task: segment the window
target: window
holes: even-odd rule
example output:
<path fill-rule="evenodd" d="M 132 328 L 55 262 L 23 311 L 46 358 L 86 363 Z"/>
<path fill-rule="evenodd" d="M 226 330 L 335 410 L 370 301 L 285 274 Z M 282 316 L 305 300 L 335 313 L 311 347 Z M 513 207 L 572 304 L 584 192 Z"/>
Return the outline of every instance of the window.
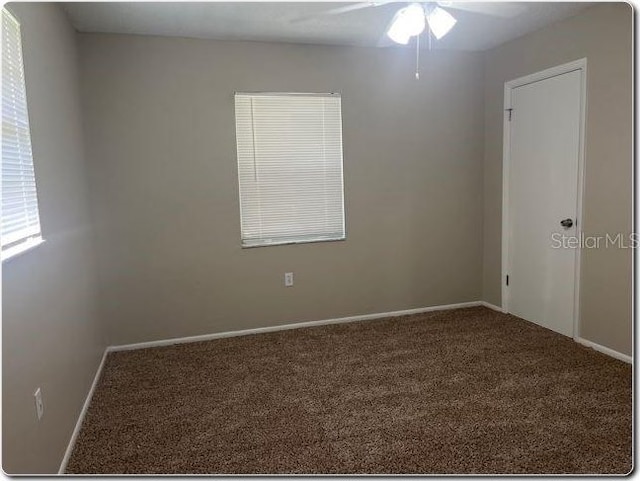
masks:
<path fill-rule="evenodd" d="M 22 56 L 20 26 L 16 19 L 6 10 L 2 8 L 2 203 L 1 226 L 1 247 L 3 260 L 13 255 L 41 242 L 41 233 L 29 125 Z"/>
<path fill-rule="evenodd" d="M 241 235 L 243 247 L 337 240 L 345 240 L 345 221 L 344 217 L 341 98 L 338 94 L 239 94 L 235 95 L 238 164 L 241 216 Z"/>

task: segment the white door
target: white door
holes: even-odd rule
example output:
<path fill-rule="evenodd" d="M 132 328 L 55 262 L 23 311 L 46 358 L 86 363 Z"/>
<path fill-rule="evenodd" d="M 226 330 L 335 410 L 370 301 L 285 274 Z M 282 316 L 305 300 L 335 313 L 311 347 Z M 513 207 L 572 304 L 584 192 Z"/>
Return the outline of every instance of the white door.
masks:
<path fill-rule="evenodd" d="M 510 313 L 568 336 L 574 336 L 575 283 L 578 249 L 558 247 L 563 236 L 579 236 L 577 228 L 582 84 L 582 69 L 569 72 L 511 88 L 511 119 L 509 123 L 508 192 L 506 197 L 507 235 L 506 299 L 505 306 Z"/>

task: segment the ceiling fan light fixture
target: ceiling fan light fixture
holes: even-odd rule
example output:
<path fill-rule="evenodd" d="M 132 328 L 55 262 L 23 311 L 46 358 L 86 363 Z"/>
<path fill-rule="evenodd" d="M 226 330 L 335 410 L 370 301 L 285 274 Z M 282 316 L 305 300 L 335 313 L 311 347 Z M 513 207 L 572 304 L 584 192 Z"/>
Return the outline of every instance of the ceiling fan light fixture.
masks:
<path fill-rule="evenodd" d="M 405 45 L 409 42 L 410 37 L 418 35 L 423 32 L 426 26 L 425 12 L 422 6 L 418 3 L 413 3 L 397 12 L 387 33 L 390 39 L 397 43 Z"/>
<path fill-rule="evenodd" d="M 398 44 L 407 45 L 411 36 L 407 34 L 403 29 L 399 27 L 394 23 L 388 30 L 387 35 L 391 40 Z"/>
<path fill-rule="evenodd" d="M 438 40 L 445 36 L 453 27 L 457 21 L 454 17 L 445 10 L 439 7 L 434 7 L 427 15 L 427 20 L 431 31 Z"/>

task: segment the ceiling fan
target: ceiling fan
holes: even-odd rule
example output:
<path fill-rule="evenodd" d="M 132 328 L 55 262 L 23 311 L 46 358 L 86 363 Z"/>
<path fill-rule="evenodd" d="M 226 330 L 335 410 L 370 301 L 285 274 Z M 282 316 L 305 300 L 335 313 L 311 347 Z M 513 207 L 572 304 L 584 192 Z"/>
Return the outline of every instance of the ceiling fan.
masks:
<path fill-rule="evenodd" d="M 406 4 L 396 12 L 386 31 L 386 36 L 396 43 L 406 45 L 413 36 L 419 36 L 427 27 L 432 35 L 438 40 L 445 36 L 453 27 L 457 21 L 448 9 L 459 10 L 506 18 L 514 17 L 526 11 L 526 6 L 521 4 L 497 2 L 484 3 L 432 1 L 417 1 Z M 321 17 L 344 14 L 358 10 L 396 3 L 392 1 L 380 1 L 376 2 L 362 2 L 335 8 L 316 14 L 296 18 L 291 22 L 298 22 Z M 379 46 L 385 43 L 380 41 Z"/>

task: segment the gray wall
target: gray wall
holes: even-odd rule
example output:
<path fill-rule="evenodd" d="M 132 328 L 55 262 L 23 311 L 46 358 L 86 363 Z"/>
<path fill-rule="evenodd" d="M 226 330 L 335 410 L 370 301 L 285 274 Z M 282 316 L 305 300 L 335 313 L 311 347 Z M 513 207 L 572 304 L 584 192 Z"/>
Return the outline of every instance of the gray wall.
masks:
<path fill-rule="evenodd" d="M 9 6 L 22 22 L 28 95 L 43 231 L 47 242 L 35 250 L 3 264 L 3 469 L 11 474 L 56 472 L 106 343 L 116 344 L 481 299 L 500 305 L 502 94 L 504 81 L 582 57 L 588 57 L 588 110 L 584 231 L 591 233 L 631 231 L 631 10 L 625 4 L 605 4 L 483 54 L 436 52 L 424 55 L 421 81 L 413 80 L 413 53 L 372 49 L 227 42 L 114 35 L 75 35 L 62 12 L 53 4 L 19 4 Z M 235 148 L 233 91 L 339 91 L 343 100 L 347 241 L 241 250 Z M 610 249 L 584 252 L 582 294 L 583 337 L 625 353 L 631 352 L 631 252 Z M 39 385 L 44 393 L 45 417 L 37 423 L 32 394 Z M 283 288 L 283 272 L 295 271 L 296 286 Z M 98 309 L 94 253 L 99 263 L 101 303 Z M 76 39 L 80 46 L 81 86 L 77 77 Z M 99 309 L 106 326 L 97 321 Z"/>
<path fill-rule="evenodd" d="M 53 4 L 10 4 L 9 8 L 21 22 L 26 82 L 42 228 L 46 242 L 34 250 L 3 263 L 2 372 L 2 400 L 3 470 L 9 473 L 53 473 L 57 471 L 106 344 L 97 317 L 95 265 L 86 185 L 78 87 L 75 34 L 59 7 Z M 38 386 L 42 388 L 45 410 L 43 420 L 37 421 L 33 393 Z"/>
<path fill-rule="evenodd" d="M 586 235 L 630 234 L 632 226 L 632 165 L 633 159 L 632 138 L 632 9 L 627 3 L 608 3 L 589 8 L 579 15 L 503 45 L 486 53 L 485 63 L 484 245 L 483 297 L 486 301 L 501 305 L 501 241 L 503 90 L 506 81 L 583 57 L 587 57 L 587 118 L 585 154 L 585 187 L 582 229 Z M 581 272 L 581 337 L 629 355 L 632 349 L 632 283 L 632 254 L 630 249 L 583 249 Z"/>
<path fill-rule="evenodd" d="M 109 342 L 117 344 L 467 301 L 480 300 L 482 285 L 482 239 L 483 68 L 481 54 L 447 52 L 423 55 L 421 81 L 414 79 L 414 53 L 409 51 L 233 42 L 117 35 L 84 34 L 79 36 L 85 125 L 96 218 L 100 220 L 98 246 L 104 313 L 109 322 Z M 241 250 L 235 142 L 234 91 L 342 92 L 343 110 L 347 241 Z M 283 287 L 283 272 L 295 272 L 295 287 Z"/>

